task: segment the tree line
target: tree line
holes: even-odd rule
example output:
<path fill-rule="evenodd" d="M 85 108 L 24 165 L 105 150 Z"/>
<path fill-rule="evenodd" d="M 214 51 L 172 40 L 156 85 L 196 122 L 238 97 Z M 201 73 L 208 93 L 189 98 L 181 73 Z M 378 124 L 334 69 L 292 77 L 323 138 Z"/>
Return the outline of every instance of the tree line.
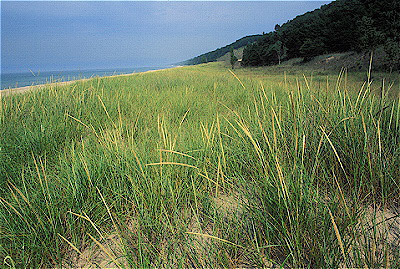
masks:
<path fill-rule="evenodd" d="M 231 44 L 215 50 L 198 56 L 183 62 L 180 64 L 188 65 L 192 65 L 210 62 L 216 61 L 219 58 L 230 52 L 233 49 L 237 49 L 245 46 L 256 41 L 263 36 L 261 35 L 250 35 L 237 40 Z"/>
<path fill-rule="evenodd" d="M 337 0 L 311 12 L 306 13 L 295 18 L 282 25 L 276 25 L 274 31 L 264 34 L 255 42 L 246 46 L 244 50 L 242 64 L 246 66 L 272 65 L 279 64 L 283 60 L 300 57 L 307 61 L 318 55 L 330 53 L 353 51 L 361 53 L 365 53 L 378 50 L 386 56 L 385 67 L 393 69 L 400 69 L 400 1 L 396 0 Z"/>

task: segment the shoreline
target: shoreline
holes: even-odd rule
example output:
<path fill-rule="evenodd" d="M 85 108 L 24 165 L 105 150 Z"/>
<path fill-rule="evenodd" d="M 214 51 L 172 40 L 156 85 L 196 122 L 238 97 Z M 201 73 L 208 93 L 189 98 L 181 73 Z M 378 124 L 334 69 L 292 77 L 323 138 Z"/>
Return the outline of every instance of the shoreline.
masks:
<path fill-rule="evenodd" d="M 28 91 L 30 91 L 41 88 L 51 86 L 63 86 L 68 85 L 73 83 L 87 81 L 97 77 L 90 77 L 92 78 L 87 78 L 75 80 L 66 81 L 43 84 L 27 86 L 20 87 L 1 90 L 0 91 L 0 97 L 5 96 L 12 94 L 24 93 Z M 137 74 L 143 74 L 153 72 L 178 68 L 185 67 L 183 66 L 176 66 L 174 67 L 170 67 L 161 69 L 151 70 L 140 72 L 136 72 L 132 73 L 115 75 L 100 77 L 98 78 L 112 78 L 116 77 L 129 76 Z"/>

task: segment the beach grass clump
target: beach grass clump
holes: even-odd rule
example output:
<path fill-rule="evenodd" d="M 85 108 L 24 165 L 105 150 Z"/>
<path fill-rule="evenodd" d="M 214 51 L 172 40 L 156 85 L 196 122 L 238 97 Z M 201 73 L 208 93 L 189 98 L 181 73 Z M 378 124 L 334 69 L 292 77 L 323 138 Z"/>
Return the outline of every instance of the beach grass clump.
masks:
<path fill-rule="evenodd" d="M 0 255 L 3 265 L 22 267 L 177 267 L 271 267 L 281 265 L 287 267 L 395 267 L 400 265 L 398 229 L 400 142 L 400 111 L 398 78 L 392 76 L 390 82 L 374 81 L 369 74 L 364 82 L 359 73 L 317 73 L 309 70 L 239 69 L 233 73 L 217 62 L 203 65 L 107 78 L 96 78 L 67 85 L 50 85 L 35 91 L 5 96 L 0 100 Z"/>

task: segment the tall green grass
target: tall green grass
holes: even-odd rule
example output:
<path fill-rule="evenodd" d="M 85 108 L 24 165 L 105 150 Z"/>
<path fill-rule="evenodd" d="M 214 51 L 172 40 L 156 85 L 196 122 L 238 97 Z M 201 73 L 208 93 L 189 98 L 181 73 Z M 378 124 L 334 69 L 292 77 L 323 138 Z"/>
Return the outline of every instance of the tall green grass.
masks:
<path fill-rule="evenodd" d="M 79 266 L 158 267 L 216 267 L 271 266 L 280 265 L 294 267 L 363 267 L 400 266 L 398 237 L 393 239 L 393 228 L 389 224 L 398 219 L 400 146 L 400 109 L 398 83 L 373 81 L 369 75 L 364 83 L 358 74 L 343 72 L 339 74 L 292 71 L 286 72 L 264 69 L 240 69 L 233 73 L 216 63 L 113 78 L 98 78 L 65 86 L 51 86 L 35 91 L 1 97 L 0 106 L 0 254 L 2 265 L 21 267 Z"/>

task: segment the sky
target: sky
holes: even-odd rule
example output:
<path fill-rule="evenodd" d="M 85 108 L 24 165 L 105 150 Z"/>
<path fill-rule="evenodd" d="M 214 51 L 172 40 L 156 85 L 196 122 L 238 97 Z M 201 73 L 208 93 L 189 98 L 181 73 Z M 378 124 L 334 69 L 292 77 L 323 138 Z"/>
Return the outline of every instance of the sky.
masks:
<path fill-rule="evenodd" d="M 105 1 L 101 2 L 83 1 L 1 1 L 1 69 L 3 73 L 18 72 L 63 70 L 119 68 L 164 66 L 180 62 L 231 43 L 244 36 L 272 31 L 275 25 L 284 23 L 296 16 L 315 9 L 331 1 L 310 1 L 231 1 L 227 2 L 209 1 L 180 2 L 174 1 Z"/>

